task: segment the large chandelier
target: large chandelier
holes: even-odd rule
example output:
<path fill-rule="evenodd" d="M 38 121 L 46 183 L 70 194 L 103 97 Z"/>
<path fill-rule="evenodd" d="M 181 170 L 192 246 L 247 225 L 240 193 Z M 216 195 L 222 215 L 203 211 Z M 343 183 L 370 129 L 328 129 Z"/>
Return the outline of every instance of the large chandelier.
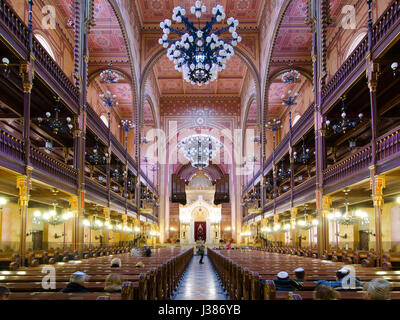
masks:
<path fill-rule="evenodd" d="M 191 13 L 195 15 L 198 20 L 198 27 L 185 16 L 186 10 L 179 6 L 174 8 L 172 19 L 178 23 L 183 23 L 186 28 L 186 32 L 175 29 L 171 27 L 172 21 L 167 19 L 159 24 L 163 31 L 163 36 L 159 39 L 159 43 L 168 49 L 167 55 L 169 59 L 175 63 L 175 69 L 182 72 L 186 81 L 198 85 L 206 84 L 217 79 L 217 73 L 226 68 L 226 62 L 234 53 L 233 47 L 237 45 L 243 39 L 235 31 L 240 22 L 231 17 L 227 20 L 228 26 L 218 30 L 212 31 L 213 27 L 216 22 L 222 22 L 226 17 L 225 11 L 223 6 L 219 5 L 212 9 L 213 18 L 202 29 L 200 25 L 200 18 L 202 13 L 206 12 L 206 6 L 202 5 L 200 1 L 196 1 L 195 6 L 191 7 Z M 182 38 L 179 40 L 167 40 L 171 31 Z M 223 33 L 229 31 L 232 37 L 221 39 L 218 37 Z"/>
<path fill-rule="evenodd" d="M 190 136 L 184 139 L 178 144 L 178 148 L 184 151 L 185 156 L 191 163 L 193 167 L 200 169 L 207 167 L 216 154 L 222 147 L 222 143 L 212 136 L 199 134 L 199 135 Z"/>
<path fill-rule="evenodd" d="M 54 109 L 54 116 L 53 118 L 51 112 L 46 112 L 46 116 L 44 119 L 40 117 L 37 119 L 39 123 L 39 125 L 44 125 L 48 127 L 54 134 L 63 133 L 68 133 L 74 128 L 71 117 L 61 118 L 60 116 L 61 108 L 60 110 L 61 98 L 59 97 L 55 97 L 55 101 L 56 103 Z"/>
<path fill-rule="evenodd" d="M 336 133 L 342 133 L 344 134 L 354 128 L 361 122 L 363 118 L 363 114 L 361 112 L 358 116 L 358 118 L 352 120 L 347 117 L 345 101 L 346 100 L 346 96 L 344 95 L 341 99 L 342 103 L 341 112 L 341 119 L 337 123 L 332 126 L 332 130 Z M 331 123 L 331 121 L 330 120 L 326 120 L 326 125 L 329 130 Z"/>
<path fill-rule="evenodd" d="M 100 76 L 103 81 L 108 84 L 115 83 L 117 83 L 119 79 L 119 75 L 111 69 L 112 67 L 112 63 L 109 63 L 108 68 L 109 69 L 103 70 L 100 74 Z"/>
<path fill-rule="evenodd" d="M 342 225 L 352 225 L 360 223 L 361 224 L 368 225 L 369 223 L 368 213 L 362 210 L 349 211 L 349 204 L 348 195 L 350 191 L 349 189 L 342 190 L 345 194 L 345 211 L 343 214 L 340 210 L 328 214 L 328 218 L 329 220 L 333 220 Z"/>

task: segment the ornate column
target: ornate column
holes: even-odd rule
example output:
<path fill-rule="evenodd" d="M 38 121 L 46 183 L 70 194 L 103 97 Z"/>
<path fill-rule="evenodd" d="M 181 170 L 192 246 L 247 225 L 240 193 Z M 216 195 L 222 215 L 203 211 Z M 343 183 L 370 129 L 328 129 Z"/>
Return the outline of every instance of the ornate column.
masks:
<path fill-rule="evenodd" d="M 127 225 L 128 217 L 125 213 L 123 216 L 122 214 L 123 228 L 123 234 L 121 238 L 121 240 L 123 244 L 124 246 L 125 244 L 127 236 L 126 229 Z"/>
<path fill-rule="evenodd" d="M 279 223 L 279 214 L 274 214 L 273 219 L 274 217 L 274 226 Z M 277 245 L 277 243 L 279 240 L 279 235 L 277 231 L 276 233 L 275 231 L 274 236 L 275 245 Z"/>
<path fill-rule="evenodd" d="M 105 219 L 104 237 L 104 243 L 105 247 L 108 247 L 109 245 L 109 233 L 108 224 L 110 224 L 110 212 L 109 208 L 103 208 L 103 212 Z"/>
<path fill-rule="evenodd" d="M 79 196 L 71 196 L 69 200 L 70 208 L 71 211 L 73 215 L 72 224 L 72 245 L 74 249 L 74 250 L 78 250 L 80 253 L 83 248 L 84 237 L 83 232 L 84 234 L 84 228 L 82 222 L 83 212 L 82 214 L 80 208 L 79 204 L 80 198 Z"/>
<path fill-rule="evenodd" d="M 20 217 L 21 217 L 20 236 L 20 246 L 19 246 L 20 264 L 21 266 L 25 266 L 26 242 L 26 230 L 28 210 L 29 199 L 31 186 L 31 182 L 32 170 L 27 168 L 26 175 L 17 177 L 16 185 L 19 190 L 19 196 L 18 201 Z"/>
<path fill-rule="evenodd" d="M 377 109 L 377 96 L 376 92 L 377 92 L 378 81 L 379 69 L 379 65 L 371 60 L 370 59 L 370 53 L 368 59 L 367 78 L 368 76 L 368 85 L 370 93 L 371 120 L 371 136 L 372 158 L 372 165 L 375 165 L 377 160 L 377 147 L 376 145 L 379 134 L 378 129 L 379 117 Z"/>
<path fill-rule="evenodd" d="M 106 162 L 106 179 L 107 197 L 108 208 L 110 208 L 111 196 L 111 148 L 110 143 L 109 145 L 106 149 L 106 155 L 107 153 Z"/>
<path fill-rule="evenodd" d="M 324 248 L 325 250 L 329 248 L 329 223 L 328 216 L 332 202 L 332 197 L 330 196 L 323 196 L 323 205 L 322 218 L 323 226 L 324 244 Z"/>
<path fill-rule="evenodd" d="M 383 194 L 383 190 L 386 186 L 385 176 L 381 175 L 376 175 L 376 171 L 375 167 L 370 168 L 370 174 L 372 194 L 373 201 L 374 205 L 375 217 L 375 224 L 376 244 L 377 266 L 381 266 L 382 262 L 383 249 L 382 242 L 382 212 L 384 201 Z"/>
<path fill-rule="evenodd" d="M 295 230 L 296 222 L 296 217 L 298 212 L 298 208 L 292 208 L 291 211 L 291 216 L 290 223 L 291 227 L 290 232 L 291 244 L 293 247 L 297 247 L 298 244 L 296 234 L 296 228 Z"/>

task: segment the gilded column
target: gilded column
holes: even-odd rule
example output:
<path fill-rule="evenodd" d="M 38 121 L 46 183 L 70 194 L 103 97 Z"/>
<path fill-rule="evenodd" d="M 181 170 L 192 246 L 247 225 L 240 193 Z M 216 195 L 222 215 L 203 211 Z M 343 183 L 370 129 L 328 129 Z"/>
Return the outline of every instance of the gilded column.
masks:
<path fill-rule="evenodd" d="M 328 214 L 329 214 L 332 203 L 332 198 L 333 197 L 325 195 L 327 196 L 323 196 L 323 203 L 322 220 L 323 228 L 324 246 L 324 250 L 327 250 L 329 247 L 329 225 Z"/>
<path fill-rule="evenodd" d="M 19 190 L 19 196 L 18 201 L 19 211 L 21 219 L 20 234 L 20 246 L 19 246 L 20 264 L 21 266 L 25 266 L 26 242 L 26 236 L 27 232 L 26 230 L 28 210 L 29 198 L 31 186 L 31 176 L 32 170 L 30 169 L 26 171 L 26 175 L 17 177 L 16 185 Z"/>
<path fill-rule="evenodd" d="M 109 237 L 110 229 L 107 227 L 111 225 L 110 215 L 110 211 L 109 208 L 103 208 L 103 212 L 105 219 L 104 237 L 104 246 L 107 247 L 109 246 Z"/>
<path fill-rule="evenodd" d="M 370 167 L 372 196 L 374 205 L 375 217 L 375 224 L 376 244 L 377 266 L 381 266 L 382 262 L 383 249 L 382 242 L 382 216 L 384 200 L 383 195 L 383 190 L 386 186 L 385 176 L 381 175 L 376 175 L 375 167 L 371 168 Z"/>
<path fill-rule="evenodd" d="M 292 208 L 291 211 L 291 218 L 290 222 L 291 230 L 290 232 L 291 244 L 293 247 L 297 247 L 298 245 L 298 243 L 296 235 L 296 227 L 295 229 L 296 223 L 296 217 L 298 212 L 298 208 Z"/>

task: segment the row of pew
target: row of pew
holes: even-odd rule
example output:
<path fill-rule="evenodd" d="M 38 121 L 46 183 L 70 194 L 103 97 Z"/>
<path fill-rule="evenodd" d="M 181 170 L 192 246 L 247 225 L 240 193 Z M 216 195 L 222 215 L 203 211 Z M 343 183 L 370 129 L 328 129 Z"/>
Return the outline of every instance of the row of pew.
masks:
<path fill-rule="evenodd" d="M 75 259 L 48 264 L 28 267 L 21 267 L 16 270 L 0 271 L 0 284 L 8 287 L 11 291 L 10 300 L 69 300 L 73 299 L 88 300 L 166 300 L 172 296 L 175 289 L 193 254 L 193 249 L 183 248 L 165 248 L 153 249 L 151 257 L 136 257 L 129 255 L 130 248 L 124 247 L 104 252 L 102 251 L 92 252 L 92 256 L 82 260 Z M 83 271 L 89 276 L 85 286 L 91 293 L 60 293 L 59 291 L 67 286 L 71 274 L 77 271 Z M 112 273 L 120 273 L 123 283 L 121 293 L 104 293 L 105 278 Z M 122 268 L 110 268 L 111 260 L 116 257 L 120 258 L 122 262 Z M 50 276 L 54 270 L 55 287 L 50 287 L 49 277 L 44 281 L 45 276 Z M 145 267 L 137 267 L 137 262 L 142 262 Z"/>
<path fill-rule="evenodd" d="M 216 270 L 231 299 L 238 300 L 256 300 L 289 299 L 289 292 L 281 291 L 276 291 L 273 280 L 281 270 L 289 273 L 291 279 L 295 279 L 294 270 L 299 267 L 304 268 L 306 275 L 302 291 L 296 291 L 295 294 L 302 299 L 312 299 L 314 290 L 316 286 L 316 281 L 320 280 L 335 281 L 336 271 L 347 264 L 343 262 L 334 262 L 329 260 L 315 259 L 307 256 L 303 256 L 288 254 L 282 254 L 278 252 L 269 252 L 266 250 L 241 249 L 237 250 L 216 250 L 208 249 L 208 255 Z M 377 268 L 365 267 L 358 264 L 352 264 L 355 275 L 364 283 L 376 278 L 384 278 L 392 283 L 392 299 L 400 299 L 400 271 L 389 271 Z M 365 298 L 365 293 L 361 290 L 354 291 L 345 291 L 341 292 L 341 299 L 361 299 Z M 262 279 L 266 282 L 262 288 L 261 284 Z"/>
<path fill-rule="evenodd" d="M 323 251 L 321 259 L 330 260 L 336 262 L 343 262 L 347 264 L 360 264 L 364 267 L 376 267 L 377 257 L 373 249 L 368 251 L 362 250 L 349 250 L 334 248 Z M 318 248 L 304 248 L 284 247 L 274 246 L 261 249 L 263 248 L 257 247 L 249 247 L 256 250 L 265 250 L 269 252 L 274 252 L 309 257 L 318 258 Z M 382 268 L 387 271 L 392 270 L 400 270 L 400 253 L 387 252 L 383 254 L 382 261 Z"/>

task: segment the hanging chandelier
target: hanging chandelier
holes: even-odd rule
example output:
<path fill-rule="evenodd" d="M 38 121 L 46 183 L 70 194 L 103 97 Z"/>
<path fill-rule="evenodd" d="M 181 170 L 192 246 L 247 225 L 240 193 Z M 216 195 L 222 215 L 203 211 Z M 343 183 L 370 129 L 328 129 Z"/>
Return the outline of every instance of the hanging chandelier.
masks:
<path fill-rule="evenodd" d="M 287 172 L 284 167 L 284 162 L 283 159 L 281 163 L 281 167 L 278 171 L 277 176 L 282 180 L 284 180 L 290 177 L 290 168 Z"/>
<path fill-rule="evenodd" d="M 200 135 L 196 135 L 190 136 L 182 140 L 178 145 L 178 149 L 183 150 L 185 156 L 191 163 L 193 167 L 200 169 L 207 167 L 216 154 L 222 147 L 222 143 L 212 136 L 199 134 Z"/>
<path fill-rule="evenodd" d="M 103 94 L 99 94 L 99 96 L 102 100 L 103 101 L 103 105 L 108 108 L 115 107 L 116 107 L 120 104 L 117 102 L 116 101 L 117 97 L 115 94 L 111 94 L 111 92 L 110 91 L 106 91 L 106 94 L 102 93 Z"/>
<path fill-rule="evenodd" d="M 353 225 L 359 223 L 363 224 L 368 225 L 369 223 L 368 213 L 364 211 L 360 210 L 356 210 L 351 212 L 349 212 L 349 206 L 348 195 L 350 190 L 348 189 L 342 190 L 345 194 L 345 203 L 344 201 L 345 208 L 345 212 L 343 213 L 340 211 L 336 211 L 333 213 L 328 214 L 328 218 L 329 220 L 333 220 L 342 225 Z"/>
<path fill-rule="evenodd" d="M 57 198 L 56 196 L 58 192 L 58 190 L 54 189 L 53 192 L 54 196 L 53 205 L 53 209 L 49 211 L 42 214 L 40 211 L 35 211 L 33 215 L 33 219 L 32 222 L 37 224 L 42 222 L 55 226 L 63 224 L 69 220 L 73 218 L 73 213 L 71 212 L 60 214 L 57 213 Z"/>
<path fill-rule="evenodd" d="M 55 101 L 56 103 L 54 109 L 54 118 L 51 118 L 52 116 L 51 112 L 46 112 L 46 118 L 44 118 L 44 119 L 40 117 L 37 119 L 40 125 L 44 125 L 48 127 L 49 129 L 53 131 L 54 134 L 70 132 L 73 128 L 72 120 L 69 116 L 64 119 L 59 117 L 60 109 L 60 104 L 61 98 L 59 97 L 55 97 Z"/>
<path fill-rule="evenodd" d="M 293 64 L 289 64 L 289 71 L 282 74 L 281 81 L 284 83 L 292 84 L 297 82 L 301 75 L 298 71 L 293 69 Z"/>
<path fill-rule="evenodd" d="M 344 97 L 341 97 L 342 103 L 341 114 L 341 118 L 342 118 L 338 123 L 333 125 L 332 128 L 333 129 L 335 133 L 345 133 L 350 130 L 354 128 L 362 121 L 363 115 L 362 113 L 359 114 L 357 119 L 351 120 L 347 117 L 346 108 L 345 104 L 346 96 L 342 96 Z M 326 124 L 327 128 L 329 128 L 331 124 L 331 120 L 326 120 Z"/>
<path fill-rule="evenodd" d="M 91 165 L 103 165 L 105 164 L 108 153 L 104 154 L 105 155 L 100 155 L 99 152 L 98 140 L 96 137 L 96 141 L 95 146 L 93 149 L 93 154 L 88 156 L 88 160 Z"/>
<path fill-rule="evenodd" d="M 306 149 L 304 136 L 303 138 L 302 145 L 302 153 L 300 154 L 296 152 L 293 153 L 294 158 L 296 162 L 306 164 L 310 161 L 311 158 L 309 154 L 310 150 L 308 148 Z"/>
<path fill-rule="evenodd" d="M 173 14 L 172 19 L 178 23 L 183 23 L 186 29 L 186 33 L 171 27 L 172 21 L 167 19 L 159 24 L 163 31 L 163 36 L 159 39 L 159 43 L 168 49 L 167 54 L 168 58 L 174 62 L 176 71 L 183 72 L 184 79 L 192 84 L 202 85 L 214 81 L 217 77 L 217 73 L 226 68 L 226 62 L 234 53 L 233 47 L 237 45 L 243 39 L 235 31 L 240 22 L 231 17 L 227 20 L 228 27 L 213 31 L 213 24 L 222 22 L 226 17 L 225 11 L 223 6 L 219 5 L 212 9 L 213 18 L 201 29 L 200 20 L 202 13 L 206 13 L 206 6 L 202 5 L 200 1 L 196 1 L 195 6 L 191 7 L 191 13 L 195 15 L 198 20 L 198 27 L 185 16 L 186 10 L 178 6 L 173 9 Z M 181 40 L 168 40 L 168 36 L 172 32 L 180 36 Z M 228 38 L 220 39 L 219 36 L 228 31 L 231 33 L 232 38 Z"/>
<path fill-rule="evenodd" d="M 112 63 L 109 63 L 108 69 L 104 70 L 100 73 L 100 76 L 103 81 L 108 84 L 115 83 L 117 83 L 119 79 L 119 75 L 111 69 L 112 65 Z"/>

